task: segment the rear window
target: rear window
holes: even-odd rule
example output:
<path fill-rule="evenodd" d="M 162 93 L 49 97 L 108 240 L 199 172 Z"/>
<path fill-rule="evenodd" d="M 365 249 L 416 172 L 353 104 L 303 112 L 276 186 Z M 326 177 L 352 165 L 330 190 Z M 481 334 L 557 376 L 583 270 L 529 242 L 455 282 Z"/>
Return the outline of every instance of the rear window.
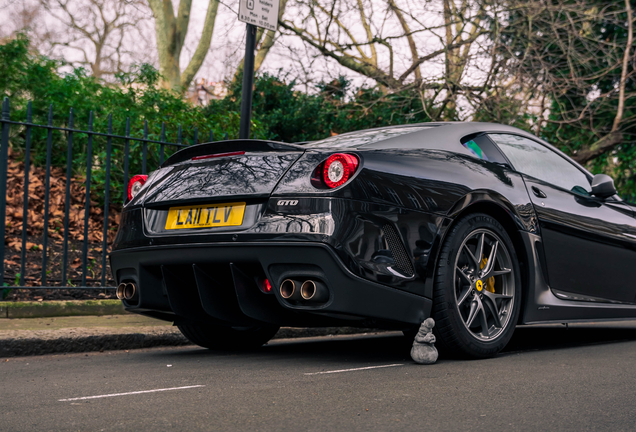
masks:
<path fill-rule="evenodd" d="M 463 142 L 463 146 L 468 149 L 471 153 L 472 154 L 480 159 L 488 161 L 489 160 L 486 154 L 479 146 L 474 140 L 470 140 L 464 143 Z"/>
<path fill-rule="evenodd" d="M 479 133 L 480 134 L 475 134 L 464 137 L 461 141 L 462 145 L 469 151 L 471 155 L 482 160 L 503 164 L 507 164 L 507 161 L 491 140 L 486 135 Z"/>
<path fill-rule="evenodd" d="M 331 137 L 321 140 L 312 142 L 305 144 L 306 147 L 317 148 L 330 148 L 345 149 L 356 148 L 397 137 L 403 135 L 417 132 L 437 126 L 408 126 L 406 127 L 400 127 L 384 128 L 348 133 Z"/>

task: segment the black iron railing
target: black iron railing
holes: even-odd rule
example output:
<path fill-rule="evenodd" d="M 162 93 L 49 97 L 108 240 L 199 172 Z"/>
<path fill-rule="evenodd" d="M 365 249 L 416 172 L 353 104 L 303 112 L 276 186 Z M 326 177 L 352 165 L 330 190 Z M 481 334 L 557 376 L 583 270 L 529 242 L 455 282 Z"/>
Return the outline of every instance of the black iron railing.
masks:
<path fill-rule="evenodd" d="M 127 197 L 127 184 L 130 177 L 131 159 L 131 149 L 136 142 L 134 160 L 137 166 L 141 157 L 141 173 L 146 175 L 149 162 L 163 164 L 167 149 L 171 153 L 190 144 L 183 142 L 181 126 L 177 126 L 177 143 L 166 141 L 166 125 L 162 124 L 159 140 L 149 139 L 148 122 L 144 122 L 143 137 L 132 136 L 130 132 L 130 118 L 126 122 L 124 135 L 113 134 L 112 114 L 108 116 L 107 132 L 93 130 L 94 116 L 91 110 L 86 130 L 75 128 L 73 109 L 69 114 L 67 125 L 63 127 L 53 125 L 53 106 L 49 107 L 47 125 L 32 123 L 32 107 L 29 101 L 26 111 L 26 121 L 11 120 L 9 98 L 4 98 L 0 122 L 1 129 L 0 144 L 0 239 L 5 239 L 0 244 L 0 280 L 5 288 L 31 288 L 98 289 L 111 288 L 112 279 L 108 276 L 107 255 L 109 250 L 108 239 L 111 205 L 121 208 Z M 47 134 L 40 133 L 39 149 L 46 143 L 46 160 L 44 166 L 44 196 L 43 227 L 41 237 L 41 267 L 39 278 L 27 276 L 28 234 L 29 191 L 33 140 L 33 131 L 44 130 Z M 19 272 L 15 270 L 7 275 L 6 244 L 9 240 L 6 235 L 7 187 L 10 142 L 13 140 L 12 133 L 20 138 L 19 156 L 24 162 L 22 223 Z M 62 239 L 58 262 L 52 263 L 49 254 L 49 215 L 54 133 L 58 143 L 64 138 L 66 142 L 66 175 Z M 82 277 L 73 279 L 69 277 L 69 240 L 77 245 L 79 240 L 69 237 L 69 224 L 71 209 L 71 185 L 73 181 L 73 172 L 78 170 L 77 159 L 73 167 L 74 149 L 78 140 L 82 140 L 82 148 L 85 153 L 82 168 L 86 170 L 82 185 L 85 189 L 83 235 L 81 241 L 81 269 L 76 270 Z M 95 242 L 89 242 L 89 219 L 92 206 L 91 195 L 103 206 L 103 227 L 100 262 L 90 262 L 89 247 L 95 250 Z M 121 194 L 111 197 L 112 163 L 113 145 L 123 150 L 123 175 L 118 178 Z M 97 138 L 105 148 L 105 161 L 99 160 L 99 168 L 95 168 L 94 142 Z M 100 189 L 96 192 L 91 184 L 96 171 L 100 176 Z M 199 139 L 196 127 L 192 132 L 191 144 L 196 144 Z M 49 278 L 52 265 L 59 266 L 56 278 Z M 214 134 L 210 132 L 208 141 L 214 141 Z M 59 238 L 55 246 L 59 248 Z"/>

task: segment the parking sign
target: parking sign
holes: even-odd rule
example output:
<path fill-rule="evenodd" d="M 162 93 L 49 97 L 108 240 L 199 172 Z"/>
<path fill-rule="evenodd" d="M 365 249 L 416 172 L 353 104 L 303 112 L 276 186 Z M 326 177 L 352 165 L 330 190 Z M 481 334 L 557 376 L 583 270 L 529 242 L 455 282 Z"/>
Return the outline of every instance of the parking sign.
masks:
<path fill-rule="evenodd" d="M 240 0 L 239 5 L 239 20 L 250 24 L 270 30 L 277 30 L 278 24 L 279 0 Z"/>

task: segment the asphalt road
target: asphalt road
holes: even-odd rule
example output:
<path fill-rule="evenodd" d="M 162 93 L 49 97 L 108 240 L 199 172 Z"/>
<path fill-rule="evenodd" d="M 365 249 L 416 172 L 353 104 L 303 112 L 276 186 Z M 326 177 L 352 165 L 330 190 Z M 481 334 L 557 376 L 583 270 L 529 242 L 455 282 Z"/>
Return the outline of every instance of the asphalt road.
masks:
<path fill-rule="evenodd" d="M 501 430 L 583 430 L 634 431 L 636 420 L 636 322 L 619 324 L 530 327 L 518 329 L 507 351 L 493 359 L 474 361 L 440 359 L 436 365 L 424 366 L 412 363 L 402 337 L 394 333 L 387 334 L 275 341 L 260 350 L 240 354 L 218 353 L 196 348 L 174 348 L 0 359 L 0 431 L 71 430 L 367 430 L 416 430 L 420 431 Z"/>

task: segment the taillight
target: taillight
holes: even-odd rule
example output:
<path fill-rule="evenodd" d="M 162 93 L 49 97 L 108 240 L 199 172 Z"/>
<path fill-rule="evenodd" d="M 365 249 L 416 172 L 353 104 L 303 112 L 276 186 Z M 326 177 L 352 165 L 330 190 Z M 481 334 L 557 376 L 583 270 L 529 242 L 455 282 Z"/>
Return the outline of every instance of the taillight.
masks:
<path fill-rule="evenodd" d="M 330 156 L 324 163 L 322 169 L 322 178 L 325 185 L 330 188 L 335 188 L 344 184 L 353 176 L 359 164 L 358 156 L 342 153 L 337 153 Z"/>
<path fill-rule="evenodd" d="M 134 175 L 130 180 L 128 186 L 128 200 L 130 201 L 137 195 L 139 191 L 145 183 L 147 179 L 148 175 Z"/>

